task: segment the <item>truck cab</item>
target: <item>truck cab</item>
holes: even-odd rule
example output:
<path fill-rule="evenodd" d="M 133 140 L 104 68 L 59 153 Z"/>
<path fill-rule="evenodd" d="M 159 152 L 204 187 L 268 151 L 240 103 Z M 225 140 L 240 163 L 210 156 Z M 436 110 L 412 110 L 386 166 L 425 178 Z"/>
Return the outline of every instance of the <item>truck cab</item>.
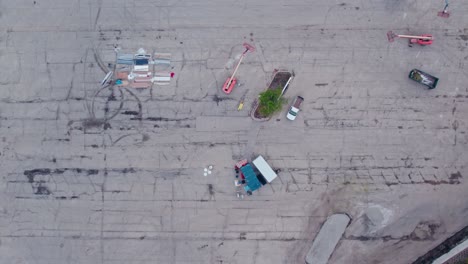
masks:
<path fill-rule="evenodd" d="M 292 121 L 293 120 L 295 120 L 297 115 L 300 110 L 300 106 L 304 99 L 303 97 L 299 96 L 297 96 L 294 101 L 293 103 L 290 107 L 286 116 L 287 118 L 288 119 Z"/>

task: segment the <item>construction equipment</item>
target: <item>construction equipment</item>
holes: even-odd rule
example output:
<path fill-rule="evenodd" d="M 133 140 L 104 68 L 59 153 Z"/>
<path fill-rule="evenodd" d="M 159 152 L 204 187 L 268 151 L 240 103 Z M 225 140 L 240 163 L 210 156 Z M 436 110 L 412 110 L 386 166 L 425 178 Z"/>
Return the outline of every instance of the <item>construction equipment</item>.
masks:
<path fill-rule="evenodd" d="M 388 40 L 389 42 L 393 42 L 396 38 L 404 38 L 409 39 L 409 46 L 412 46 L 412 44 L 418 44 L 423 46 L 430 45 L 432 44 L 433 40 L 434 39 L 432 35 L 427 34 L 419 35 L 421 36 L 415 35 L 399 35 L 392 32 L 394 31 L 389 31 L 387 34 Z"/>
<path fill-rule="evenodd" d="M 448 7 L 449 5 L 448 0 L 445 0 L 445 5 L 443 11 L 438 12 L 438 15 L 439 17 L 448 18 L 450 15 L 448 11 Z"/>
<path fill-rule="evenodd" d="M 242 98 L 238 106 L 238 108 L 237 110 L 239 111 L 243 109 L 244 104 L 244 100 Z"/>
<path fill-rule="evenodd" d="M 245 50 L 242 54 L 236 67 L 233 73 L 226 81 L 223 86 L 223 92 L 227 94 L 231 93 L 232 90 L 237 82 L 237 79 L 234 77 L 241 63 L 245 56 L 249 51 L 251 52 L 255 51 L 255 47 L 247 43 L 245 43 L 242 45 L 246 48 Z"/>
<path fill-rule="evenodd" d="M 239 103 L 238 108 L 237 110 L 239 111 L 243 109 L 245 98 L 248 91 L 249 90 L 246 90 L 240 99 Z"/>

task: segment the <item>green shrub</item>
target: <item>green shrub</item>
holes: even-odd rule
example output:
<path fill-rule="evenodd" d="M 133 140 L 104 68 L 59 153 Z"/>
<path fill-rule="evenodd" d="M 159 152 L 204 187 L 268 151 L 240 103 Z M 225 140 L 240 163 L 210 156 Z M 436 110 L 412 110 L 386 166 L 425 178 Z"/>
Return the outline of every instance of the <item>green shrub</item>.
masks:
<path fill-rule="evenodd" d="M 280 97 L 281 95 L 282 87 L 278 87 L 275 89 L 269 89 L 261 93 L 260 92 L 259 101 L 259 113 L 263 116 L 268 117 L 272 115 L 281 109 L 286 100 L 285 99 Z"/>

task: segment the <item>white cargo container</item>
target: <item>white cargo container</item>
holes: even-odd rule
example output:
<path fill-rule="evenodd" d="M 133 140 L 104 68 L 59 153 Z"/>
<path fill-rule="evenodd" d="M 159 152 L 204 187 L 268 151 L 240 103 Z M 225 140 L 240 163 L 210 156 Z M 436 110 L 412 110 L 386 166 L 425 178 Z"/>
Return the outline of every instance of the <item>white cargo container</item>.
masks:
<path fill-rule="evenodd" d="M 262 175 L 267 182 L 270 183 L 277 177 L 277 175 L 273 170 L 270 165 L 266 162 L 264 158 L 261 155 L 256 158 L 256 159 L 252 161 L 253 164 Z"/>

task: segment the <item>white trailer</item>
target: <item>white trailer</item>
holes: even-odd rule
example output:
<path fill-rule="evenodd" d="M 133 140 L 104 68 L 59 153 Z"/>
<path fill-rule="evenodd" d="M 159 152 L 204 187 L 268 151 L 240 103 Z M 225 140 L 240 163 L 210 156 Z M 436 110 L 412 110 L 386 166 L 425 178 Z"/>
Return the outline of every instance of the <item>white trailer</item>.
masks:
<path fill-rule="evenodd" d="M 256 159 L 252 161 L 253 164 L 262 175 L 267 182 L 270 183 L 277 177 L 277 175 L 270 166 L 260 154 Z"/>

